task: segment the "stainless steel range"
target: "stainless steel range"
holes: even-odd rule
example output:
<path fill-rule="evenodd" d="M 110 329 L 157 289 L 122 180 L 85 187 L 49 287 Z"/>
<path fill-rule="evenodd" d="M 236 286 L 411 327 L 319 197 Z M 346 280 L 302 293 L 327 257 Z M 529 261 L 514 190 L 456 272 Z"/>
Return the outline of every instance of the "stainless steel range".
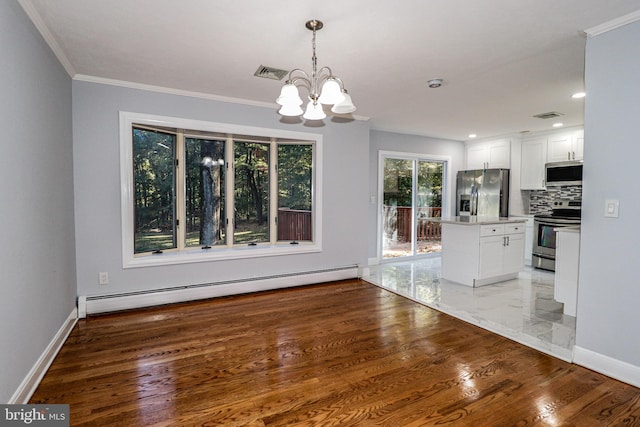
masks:
<path fill-rule="evenodd" d="M 555 228 L 580 225 L 581 221 L 581 200 L 557 200 L 552 203 L 552 214 L 544 214 L 534 215 L 534 234 L 532 256 L 532 261 L 533 267 L 553 271 L 555 271 L 556 237 Z"/>

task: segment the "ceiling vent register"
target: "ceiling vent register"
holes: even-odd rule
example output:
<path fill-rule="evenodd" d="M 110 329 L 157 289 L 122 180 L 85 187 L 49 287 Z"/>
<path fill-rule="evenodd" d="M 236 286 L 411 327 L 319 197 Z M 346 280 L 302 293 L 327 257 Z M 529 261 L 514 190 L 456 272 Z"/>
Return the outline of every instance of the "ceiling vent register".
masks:
<path fill-rule="evenodd" d="M 288 71 L 271 67 L 260 65 L 254 74 L 254 76 L 264 78 L 276 80 L 282 80 L 288 73 Z"/>
<path fill-rule="evenodd" d="M 562 113 L 556 112 L 546 112 L 548 113 L 543 113 L 535 115 L 533 117 L 541 119 L 547 119 L 559 117 L 563 115 Z"/>

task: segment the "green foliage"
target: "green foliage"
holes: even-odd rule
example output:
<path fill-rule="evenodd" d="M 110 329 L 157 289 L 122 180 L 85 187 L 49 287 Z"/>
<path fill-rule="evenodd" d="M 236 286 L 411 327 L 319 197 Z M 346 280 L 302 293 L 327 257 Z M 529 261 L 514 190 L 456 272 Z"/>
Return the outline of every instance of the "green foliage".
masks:
<path fill-rule="evenodd" d="M 174 202 L 175 182 L 174 171 L 175 135 L 165 133 L 133 128 L 133 159 L 135 190 L 134 195 L 135 217 L 135 232 L 145 234 L 153 233 L 164 238 L 152 239 L 160 242 L 158 247 L 152 249 L 166 249 L 175 246 L 173 227 L 175 212 Z M 143 250 L 136 248 L 136 253 Z"/>
<path fill-rule="evenodd" d="M 384 185 L 383 202 L 385 206 L 412 207 L 413 175 L 413 161 L 411 160 L 386 158 L 384 165 Z M 443 162 L 418 161 L 418 196 L 417 205 L 420 207 L 441 207 L 442 202 L 443 172 Z"/>
<path fill-rule="evenodd" d="M 269 240 L 270 162 L 278 162 L 278 206 L 298 210 L 312 210 L 313 144 L 277 144 L 277 159 L 270 159 L 271 143 L 234 141 L 233 167 L 235 172 L 233 194 L 225 195 L 227 178 L 225 163 L 230 160 L 225 158 L 225 139 L 184 137 L 184 159 L 176 169 L 177 145 L 178 138 L 174 133 L 140 127 L 133 127 L 133 150 L 135 221 L 135 253 L 177 248 L 176 205 L 177 170 L 185 174 L 179 181 L 184 188 L 185 217 L 180 225 L 185 227 L 185 246 L 226 244 L 226 218 L 233 219 L 235 226 L 234 243 L 263 242 Z M 225 197 L 234 197 L 234 214 L 229 216 L 225 211 Z"/>
<path fill-rule="evenodd" d="M 256 221 L 259 225 L 263 225 L 265 218 L 265 211 L 269 205 L 269 144 L 237 142 L 234 144 L 235 150 L 235 205 L 237 221 Z"/>
<path fill-rule="evenodd" d="M 298 210 L 311 210 L 312 204 L 312 174 L 313 146 L 309 145 L 278 145 L 278 206 Z"/>

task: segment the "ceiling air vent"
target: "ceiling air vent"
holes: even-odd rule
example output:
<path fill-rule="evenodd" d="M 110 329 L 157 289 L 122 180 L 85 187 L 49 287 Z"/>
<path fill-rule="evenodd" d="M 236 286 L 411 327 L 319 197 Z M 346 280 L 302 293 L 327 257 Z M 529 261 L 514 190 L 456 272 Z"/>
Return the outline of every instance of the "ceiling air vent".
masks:
<path fill-rule="evenodd" d="M 288 71 L 260 65 L 254 74 L 254 76 L 258 77 L 271 79 L 276 80 L 282 80 L 288 73 Z"/>
<path fill-rule="evenodd" d="M 535 115 L 532 117 L 543 119 L 547 119 L 559 117 L 563 115 L 562 113 L 554 112 L 546 112 L 548 113 L 543 113 Z"/>

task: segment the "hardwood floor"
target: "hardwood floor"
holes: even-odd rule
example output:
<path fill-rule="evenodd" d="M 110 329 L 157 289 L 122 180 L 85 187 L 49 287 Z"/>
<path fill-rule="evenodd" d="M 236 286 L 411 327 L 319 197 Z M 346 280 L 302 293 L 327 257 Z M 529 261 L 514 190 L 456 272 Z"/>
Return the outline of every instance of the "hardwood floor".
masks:
<path fill-rule="evenodd" d="M 81 319 L 35 393 L 30 403 L 70 403 L 71 425 L 148 426 L 222 425 L 227 426 L 459 426 L 640 426 L 640 390 L 591 371 L 556 359 L 428 308 L 364 282 L 356 280 L 188 303 Z"/>

